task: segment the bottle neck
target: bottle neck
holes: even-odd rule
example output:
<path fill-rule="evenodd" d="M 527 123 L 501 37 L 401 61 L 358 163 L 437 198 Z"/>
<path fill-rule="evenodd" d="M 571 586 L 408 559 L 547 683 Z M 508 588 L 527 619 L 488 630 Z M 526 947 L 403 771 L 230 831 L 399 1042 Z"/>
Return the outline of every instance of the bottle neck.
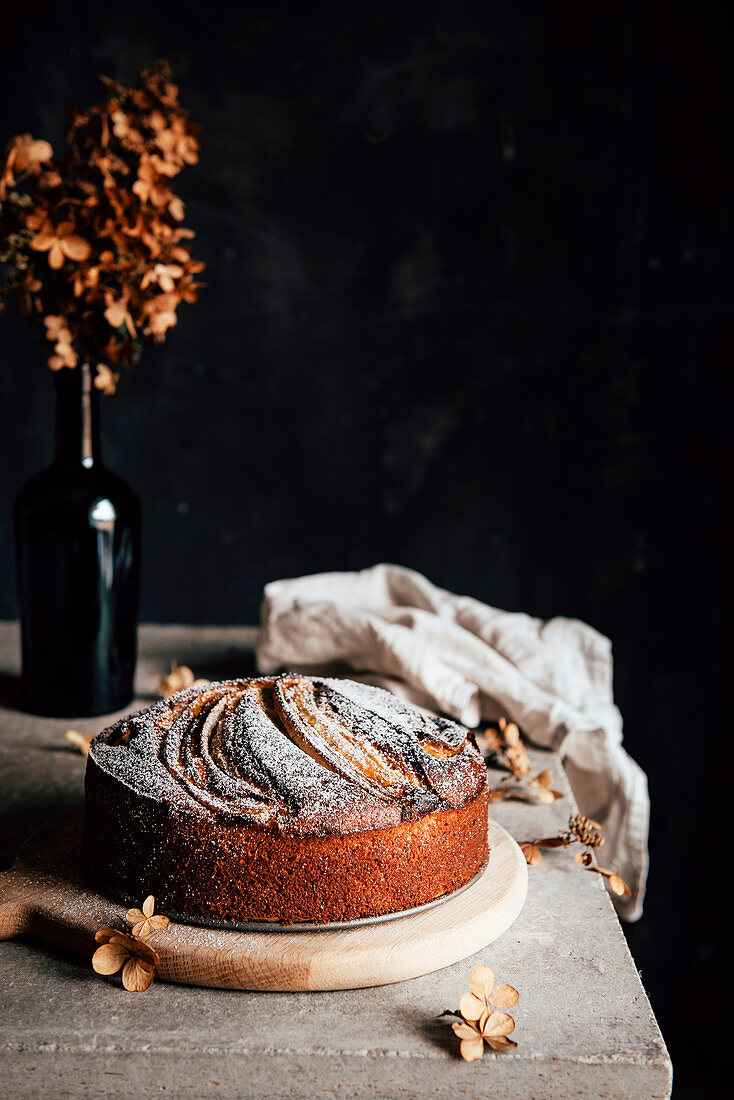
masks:
<path fill-rule="evenodd" d="M 73 369 L 63 368 L 56 373 L 56 463 L 92 468 L 101 464 L 99 433 L 99 392 L 93 385 L 90 364 L 82 364 Z"/>

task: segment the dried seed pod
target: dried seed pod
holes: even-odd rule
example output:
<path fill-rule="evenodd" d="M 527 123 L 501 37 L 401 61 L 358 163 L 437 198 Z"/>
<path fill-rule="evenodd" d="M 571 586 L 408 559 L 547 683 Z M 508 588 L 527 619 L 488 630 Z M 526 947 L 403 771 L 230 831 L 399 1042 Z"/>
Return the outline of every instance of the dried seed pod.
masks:
<path fill-rule="evenodd" d="M 528 865 L 536 865 L 542 860 L 542 854 L 538 846 L 532 842 L 523 842 L 519 845 Z"/>

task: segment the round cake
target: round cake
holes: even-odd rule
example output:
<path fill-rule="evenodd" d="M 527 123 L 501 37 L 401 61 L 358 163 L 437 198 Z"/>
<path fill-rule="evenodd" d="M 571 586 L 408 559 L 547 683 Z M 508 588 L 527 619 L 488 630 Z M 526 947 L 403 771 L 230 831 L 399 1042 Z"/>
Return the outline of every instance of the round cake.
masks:
<path fill-rule="evenodd" d="M 187 689 L 106 729 L 93 740 L 88 758 L 83 854 L 86 871 L 109 893 L 133 904 L 154 893 L 158 909 L 181 918 L 214 922 L 276 921 L 285 923 L 346 921 L 412 909 L 458 889 L 482 869 L 488 857 L 488 798 L 485 766 L 468 730 L 444 718 L 428 715 L 385 691 L 348 680 L 286 676 L 230 680 Z"/>

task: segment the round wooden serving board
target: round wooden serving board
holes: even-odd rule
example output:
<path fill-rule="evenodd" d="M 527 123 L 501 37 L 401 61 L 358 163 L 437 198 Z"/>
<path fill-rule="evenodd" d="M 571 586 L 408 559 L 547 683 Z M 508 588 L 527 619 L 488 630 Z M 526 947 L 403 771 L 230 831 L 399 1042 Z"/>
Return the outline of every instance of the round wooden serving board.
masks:
<path fill-rule="evenodd" d="M 527 865 L 518 845 L 503 828 L 491 821 L 489 837 L 491 852 L 487 867 L 473 885 L 434 908 L 386 922 L 347 929 L 310 932 L 239 932 L 172 923 L 164 933 L 154 933 L 148 940 L 161 957 L 156 977 L 167 981 L 204 986 L 254 990 L 328 990 L 383 985 L 423 975 L 468 957 L 491 943 L 514 922 L 524 903 L 527 887 Z M 79 861 L 82 814 L 81 810 L 44 826 L 22 847 L 14 868 L 0 875 L 0 940 L 24 934 L 90 959 L 95 948 L 94 933 L 102 927 L 124 927 L 125 907 L 107 898 L 84 880 Z"/>

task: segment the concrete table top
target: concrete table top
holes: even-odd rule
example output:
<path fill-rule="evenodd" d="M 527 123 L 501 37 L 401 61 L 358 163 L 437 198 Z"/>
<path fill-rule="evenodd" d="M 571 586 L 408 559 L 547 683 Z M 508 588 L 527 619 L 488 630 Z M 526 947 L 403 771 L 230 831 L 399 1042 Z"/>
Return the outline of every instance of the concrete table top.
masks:
<path fill-rule="evenodd" d="M 323 993 L 254 993 L 156 984 L 143 995 L 131 995 L 93 973 L 90 964 L 25 940 L 0 943 L 0 1097 L 154 1097 L 361 1098 L 462 1097 L 666 1098 L 670 1093 L 672 1071 L 667 1052 L 601 876 L 584 873 L 568 851 L 548 852 L 540 865 L 530 868 L 529 897 L 517 922 L 483 953 L 438 972 L 394 986 Z M 35 828 L 83 800 L 84 758 L 67 748 L 63 733 L 71 726 L 89 735 L 107 724 L 107 719 L 40 719 L 20 711 L 17 625 L 0 622 L 0 866 L 8 867 L 18 846 Z M 150 703 L 156 678 L 173 659 L 191 666 L 197 675 L 218 678 L 252 673 L 253 628 L 141 627 L 137 707 Z M 501 981 L 514 985 L 521 994 L 515 1010 L 517 1049 L 463 1063 L 450 1030 L 435 1019 L 444 1008 L 456 1009 L 473 964 L 488 961 Z M 575 808 L 557 756 L 533 751 L 534 765 L 554 768 L 556 785 L 568 796 L 549 807 L 507 802 L 495 807 L 496 818 L 519 840 L 555 833 Z"/>

